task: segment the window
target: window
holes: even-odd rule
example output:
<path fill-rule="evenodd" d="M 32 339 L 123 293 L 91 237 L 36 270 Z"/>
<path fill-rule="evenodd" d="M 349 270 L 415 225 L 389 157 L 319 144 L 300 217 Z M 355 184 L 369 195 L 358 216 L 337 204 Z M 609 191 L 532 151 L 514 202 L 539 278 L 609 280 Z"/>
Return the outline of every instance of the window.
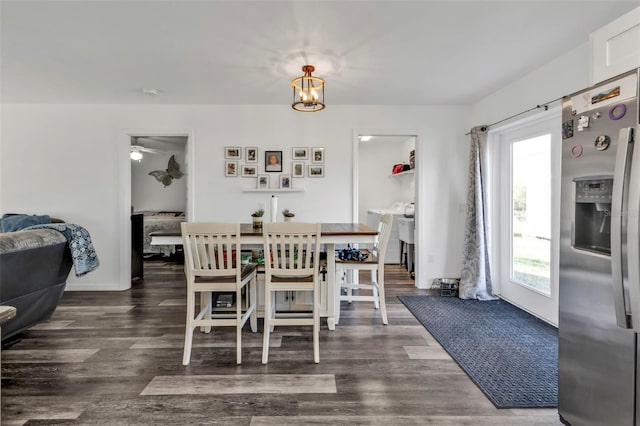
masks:
<path fill-rule="evenodd" d="M 551 134 L 544 135 L 519 141 L 512 143 L 511 204 L 511 280 L 518 284 L 532 288 L 550 296 L 551 219 Z"/>

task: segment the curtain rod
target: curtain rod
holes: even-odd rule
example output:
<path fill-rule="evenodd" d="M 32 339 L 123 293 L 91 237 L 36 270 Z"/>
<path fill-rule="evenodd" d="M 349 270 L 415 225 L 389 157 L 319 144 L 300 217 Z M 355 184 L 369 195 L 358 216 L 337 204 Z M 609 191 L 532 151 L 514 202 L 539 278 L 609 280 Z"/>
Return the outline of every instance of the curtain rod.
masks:
<path fill-rule="evenodd" d="M 563 99 L 564 96 L 557 98 L 542 104 L 537 105 L 534 107 L 518 113 L 485 126 L 482 126 L 482 131 L 485 131 L 492 126 L 496 125 L 514 118 L 532 111 L 538 109 L 543 108 L 547 112 L 549 104 L 550 104 L 559 100 Z M 470 131 L 464 134 L 469 136 L 471 133 Z"/>

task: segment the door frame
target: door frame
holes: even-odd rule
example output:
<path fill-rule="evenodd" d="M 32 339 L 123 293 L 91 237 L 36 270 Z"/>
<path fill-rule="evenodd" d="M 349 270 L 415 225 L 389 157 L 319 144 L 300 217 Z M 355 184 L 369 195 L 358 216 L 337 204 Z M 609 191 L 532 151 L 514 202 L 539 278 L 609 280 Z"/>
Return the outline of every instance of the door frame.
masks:
<path fill-rule="evenodd" d="M 555 326 L 558 326 L 558 313 L 559 267 L 560 213 L 561 154 L 562 142 L 560 135 L 562 112 L 560 103 L 556 103 L 545 111 L 540 112 L 522 119 L 490 128 L 488 134 L 488 153 L 490 166 L 488 176 L 489 184 L 488 201 L 492 246 L 490 261 L 492 269 L 492 281 L 494 293 L 501 298 L 543 320 Z M 502 283 L 510 277 L 503 277 L 500 266 L 506 259 L 501 259 L 501 253 L 505 252 L 501 238 L 501 233 L 503 220 L 508 221 L 511 228 L 511 218 L 501 218 L 501 183 L 504 179 L 503 172 L 505 167 L 509 167 L 509 182 L 511 177 L 511 164 L 504 166 L 501 161 L 501 148 L 503 135 L 514 131 L 520 128 L 525 128 L 549 120 L 557 121 L 554 126 L 558 131 L 552 132 L 551 161 L 552 176 L 551 181 L 551 243 L 550 247 L 551 271 L 551 294 L 550 298 L 553 302 L 553 312 L 549 315 L 543 316 L 518 302 L 504 297 L 502 293 Z M 534 293 L 543 297 L 549 297 L 533 290 L 522 287 L 524 291 Z"/>
<path fill-rule="evenodd" d="M 126 290 L 131 288 L 131 194 L 131 162 L 130 155 L 131 138 L 138 136 L 182 136 L 187 137 L 185 148 L 184 176 L 186 180 L 186 207 L 185 216 L 188 221 L 193 221 L 194 203 L 194 193 L 195 171 L 193 166 L 195 157 L 193 129 L 173 129 L 161 130 L 155 129 L 120 129 L 118 156 L 119 160 L 119 169 L 121 196 L 120 225 L 120 286 L 119 290 Z"/>
<path fill-rule="evenodd" d="M 420 212 L 422 211 L 421 182 L 425 174 L 421 172 L 420 166 L 421 144 L 421 132 L 410 129 L 401 130 L 395 129 L 392 130 L 388 129 L 352 129 L 352 222 L 358 223 L 359 195 L 359 169 L 358 165 L 359 157 L 359 136 L 364 135 L 387 136 L 403 136 L 415 138 L 415 212 L 415 236 L 414 254 L 415 260 L 414 265 L 415 275 L 415 279 L 414 283 L 417 288 L 428 288 L 431 283 L 422 283 L 421 278 L 421 271 L 426 269 L 426 261 L 422 260 L 421 247 L 426 247 L 426 236 L 422 235 L 421 228 Z"/>

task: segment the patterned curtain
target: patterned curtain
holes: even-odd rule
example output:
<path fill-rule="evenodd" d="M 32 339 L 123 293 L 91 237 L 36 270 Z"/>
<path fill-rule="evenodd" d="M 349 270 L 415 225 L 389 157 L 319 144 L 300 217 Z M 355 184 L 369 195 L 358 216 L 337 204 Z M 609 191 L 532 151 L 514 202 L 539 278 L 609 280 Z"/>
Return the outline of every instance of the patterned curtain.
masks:
<path fill-rule="evenodd" d="M 493 300 L 497 298 L 492 293 L 489 247 L 489 228 L 486 216 L 486 192 L 483 170 L 486 165 L 486 145 L 487 139 L 486 126 L 477 126 L 471 130 L 471 143 L 467 192 L 467 203 L 463 260 L 462 266 L 461 279 L 459 286 L 459 298 L 466 299 Z"/>

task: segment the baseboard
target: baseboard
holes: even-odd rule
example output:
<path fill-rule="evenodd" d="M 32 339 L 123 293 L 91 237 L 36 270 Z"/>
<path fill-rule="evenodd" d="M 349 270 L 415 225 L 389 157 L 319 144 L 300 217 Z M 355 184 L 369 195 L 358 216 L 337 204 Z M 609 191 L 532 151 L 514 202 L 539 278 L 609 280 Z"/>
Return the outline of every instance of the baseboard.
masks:
<path fill-rule="evenodd" d="M 126 286 L 124 286 L 120 283 L 67 283 L 64 291 L 122 291 L 127 290 L 131 288 L 130 283 Z"/>

